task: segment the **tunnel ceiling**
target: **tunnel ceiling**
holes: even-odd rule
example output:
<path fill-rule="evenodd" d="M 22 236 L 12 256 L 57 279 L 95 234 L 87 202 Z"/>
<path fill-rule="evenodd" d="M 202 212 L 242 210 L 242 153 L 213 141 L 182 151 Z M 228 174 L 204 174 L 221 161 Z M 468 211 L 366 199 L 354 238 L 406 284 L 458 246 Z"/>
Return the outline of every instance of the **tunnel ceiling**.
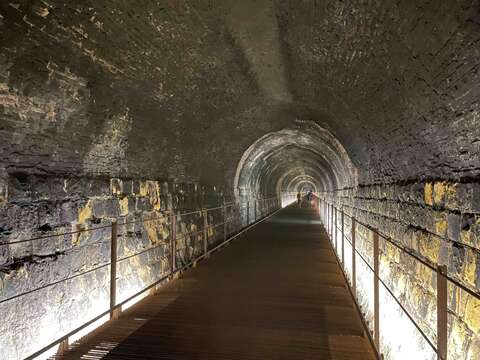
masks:
<path fill-rule="evenodd" d="M 334 137 L 331 133 L 311 122 L 297 121 L 295 127 L 267 134 L 257 141 L 246 151 L 238 165 L 235 181 L 235 187 L 240 194 L 253 192 L 265 194 L 276 194 L 283 191 L 294 192 L 307 183 L 311 186 L 312 190 L 323 191 L 350 187 L 356 184 L 356 170 L 342 145 Z"/>
<path fill-rule="evenodd" d="M 8 172 L 87 174 L 133 177 L 169 178 L 181 181 L 198 181 L 231 186 L 236 175 L 237 186 L 267 192 L 297 188 L 302 181 L 310 181 L 321 190 L 361 183 L 388 182 L 413 179 L 445 177 L 454 179 L 478 177 L 480 166 L 480 129 L 478 125 L 480 88 L 479 61 L 480 56 L 479 1 L 338 1 L 258 0 L 134 1 L 14 0 L 0 3 L 0 135 L 1 167 Z"/>

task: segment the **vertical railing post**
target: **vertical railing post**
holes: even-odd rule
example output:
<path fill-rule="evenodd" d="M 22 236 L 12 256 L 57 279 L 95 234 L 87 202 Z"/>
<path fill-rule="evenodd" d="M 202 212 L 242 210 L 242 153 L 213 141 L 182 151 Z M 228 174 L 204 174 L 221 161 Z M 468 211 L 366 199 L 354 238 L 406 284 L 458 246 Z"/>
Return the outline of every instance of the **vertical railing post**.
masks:
<path fill-rule="evenodd" d="M 327 216 L 327 204 L 325 200 L 323 202 L 323 220 L 324 226 L 326 226 Z"/>
<path fill-rule="evenodd" d="M 335 214 L 334 225 L 335 247 L 337 254 L 339 254 L 338 243 L 338 225 L 337 227 L 338 217 L 337 209 L 335 206 L 334 216 Z"/>
<path fill-rule="evenodd" d="M 117 267 L 117 246 L 118 228 L 117 219 L 113 219 L 111 226 L 111 235 L 110 268 L 110 319 L 115 319 L 117 311 L 115 311 L 116 301 L 116 289 Z"/>
<path fill-rule="evenodd" d="M 330 226 L 330 205 L 328 202 L 326 205 L 326 222 L 327 234 L 329 234 Z"/>
<path fill-rule="evenodd" d="M 351 227 L 351 231 L 352 251 L 352 290 L 355 297 L 356 295 L 356 221 L 354 217 L 352 215 L 351 222 L 352 222 Z"/>
<path fill-rule="evenodd" d="M 171 262 L 171 276 L 173 276 L 176 271 L 176 237 L 177 239 L 176 232 L 176 216 L 174 212 L 172 210 L 171 219 L 171 225 L 170 223 L 171 228 L 171 232 L 170 236 L 171 236 L 170 242 Z"/>
<path fill-rule="evenodd" d="M 344 252 L 345 245 L 345 241 L 344 222 L 344 212 L 342 208 L 341 213 L 341 241 L 342 245 L 341 254 L 342 265 L 345 269 L 345 250 Z"/>
<path fill-rule="evenodd" d="M 228 221 L 227 210 L 227 206 L 225 200 L 223 203 L 224 225 L 224 242 L 226 242 L 227 238 Z"/>
<path fill-rule="evenodd" d="M 326 213 L 325 221 L 327 233 L 328 235 L 329 227 L 329 205 L 327 201 L 325 207 L 327 208 L 325 209 Z"/>
<path fill-rule="evenodd" d="M 253 221 L 254 223 L 257 219 L 257 200 L 255 197 L 254 202 L 254 219 Z"/>
<path fill-rule="evenodd" d="M 331 210 L 330 219 L 330 233 L 332 244 L 333 246 L 334 244 L 334 236 L 333 232 L 334 226 L 333 228 L 334 218 L 334 209 L 333 202 L 330 206 L 330 212 Z"/>
<path fill-rule="evenodd" d="M 204 209 L 203 212 L 203 230 L 204 250 L 204 254 L 206 254 L 208 250 L 208 214 L 207 209 Z"/>
<path fill-rule="evenodd" d="M 247 227 L 250 223 L 250 211 L 249 200 L 247 200 L 246 209 L 247 207 Z"/>
<path fill-rule="evenodd" d="M 448 353 L 447 352 L 448 334 L 448 330 L 447 326 L 448 322 L 448 292 L 447 271 L 447 267 L 444 265 L 439 265 L 437 269 L 437 360 L 447 360 Z"/>
<path fill-rule="evenodd" d="M 375 229 L 373 232 L 374 262 L 374 306 L 374 341 L 378 351 L 380 350 L 380 326 L 379 322 L 380 318 L 379 313 L 379 238 L 378 233 Z"/>
<path fill-rule="evenodd" d="M 327 204 L 327 230 L 328 236 L 332 237 L 331 229 L 332 231 L 332 207 L 329 202 L 329 204 Z"/>

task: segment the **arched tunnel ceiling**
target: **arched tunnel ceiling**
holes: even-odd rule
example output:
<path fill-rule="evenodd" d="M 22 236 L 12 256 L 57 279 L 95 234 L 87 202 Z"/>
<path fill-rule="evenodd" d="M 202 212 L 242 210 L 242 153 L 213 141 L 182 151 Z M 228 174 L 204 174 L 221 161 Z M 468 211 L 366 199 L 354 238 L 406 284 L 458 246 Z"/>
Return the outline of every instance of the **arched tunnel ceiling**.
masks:
<path fill-rule="evenodd" d="M 300 127 L 299 131 L 310 132 L 311 122 L 318 124 L 341 143 L 358 172 L 358 183 L 388 182 L 418 178 L 478 178 L 480 167 L 479 95 L 480 21 L 478 1 L 351 1 L 245 0 L 241 1 L 177 0 L 122 2 L 111 0 L 97 1 L 25 0 L 0 3 L 0 136 L 1 168 L 13 171 L 107 175 L 132 177 L 169 178 L 180 181 L 199 181 L 231 187 L 242 154 L 262 136 Z M 353 184 L 357 178 L 346 176 L 338 159 L 320 151 L 315 144 L 292 145 L 276 153 L 271 150 L 271 164 L 280 161 L 294 169 L 287 177 L 287 166 L 278 163 L 265 172 L 271 179 L 257 178 L 261 191 L 272 191 L 277 185 L 273 179 L 294 177 L 302 172 L 315 178 L 325 189 Z M 294 119 L 309 119 L 304 125 Z M 318 152 L 315 161 L 310 152 Z"/>
<path fill-rule="evenodd" d="M 356 170 L 342 145 L 335 139 L 331 133 L 320 127 L 304 122 L 297 122 L 295 127 L 267 134 L 252 145 L 245 153 L 239 163 L 235 180 L 235 188 L 240 194 L 247 193 L 277 194 L 282 191 L 294 191 L 299 183 L 307 180 L 314 184 L 315 190 L 331 190 L 350 187 L 356 184 Z"/>

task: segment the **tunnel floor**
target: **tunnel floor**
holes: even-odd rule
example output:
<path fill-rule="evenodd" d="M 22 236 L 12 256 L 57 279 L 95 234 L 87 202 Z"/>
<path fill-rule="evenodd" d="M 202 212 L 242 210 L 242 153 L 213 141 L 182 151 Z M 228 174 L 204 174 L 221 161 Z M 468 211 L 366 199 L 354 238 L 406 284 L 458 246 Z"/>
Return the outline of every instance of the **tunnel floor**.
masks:
<path fill-rule="evenodd" d="M 282 210 L 194 268 L 189 269 L 178 279 L 167 284 L 156 293 L 124 312 L 121 318 L 105 325 L 62 358 L 68 359 L 243 359 L 289 359 L 375 359 L 374 354 L 331 246 L 314 210 L 299 208 L 294 205 Z"/>

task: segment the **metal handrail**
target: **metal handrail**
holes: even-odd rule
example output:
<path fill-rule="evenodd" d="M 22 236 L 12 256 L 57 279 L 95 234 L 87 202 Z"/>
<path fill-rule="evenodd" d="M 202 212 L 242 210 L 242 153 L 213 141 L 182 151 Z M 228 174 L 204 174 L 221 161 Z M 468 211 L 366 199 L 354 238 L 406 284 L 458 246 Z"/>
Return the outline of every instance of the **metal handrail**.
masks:
<path fill-rule="evenodd" d="M 73 275 L 69 277 L 61 279 L 34 289 L 18 294 L 16 294 L 10 297 L 0 300 L 0 304 L 13 300 L 18 298 L 44 289 L 52 286 L 57 285 L 63 282 L 69 281 L 78 277 L 88 274 L 106 267 L 110 265 L 112 263 L 108 262 L 101 265 L 88 270 L 78 274 Z"/>
<path fill-rule="evenodd" d="M 363 226 L 373 232 L 375 232 L 381 237 L 391 244 L 395 246 L 395 247 L 411 256 L 428 268 L 433 271 L 437 271 L 437 267 L 434 263 L 427 259 L 421 256 L 409 249 L 401 245 L 394 239 L 375 228 L 358 220 L 355 217 L 355 222 Z M 464 285 L 456 279 L 447 274 L 446 275 L 449 281 L 480 301 L 480 293 L 473 290 Z M 350 218 L 354 218 L 353 216 L 348 214 L 344 212 L 345 215 Z"/>
<path fill-rule="evenodd" d="M 376 274 L 373 268 L 369 263 L 367 259 L 354 247 L 354 251 L 358 254 L 361 259 L 372 272 L 373 276 L 377 277 L 380 282 L 397 303 L 423 337 L 436 353 L 438 351 L 429 338 L 420 327 L 410 314 L 404 307 L 400 300 L 395 296 L 391 290 L 378 274 Z M 353 250 L 353 245 L 351 241 L 347 236 L 343 235 L 344 237 L 352 247 Z M 337 225 L 337 230 L 339 229 Z"/>
<path fill-rule="evenodd" d="M 234 214 L 227 215 L 227 208 L 232 207 L 237 207 L 241 211 L 243 208 L 243 202 L 233 202 L 229 204 L 225 203 L 221 206 L 212 208 L 176 214 L 166 214 L 156 220 L 170 218 L 170 226 L 173 226 L 172 238 L 170 242 L 173 246 L 174 252 L 170 254 L 176 259 L 177 253 L 176 244 L 179 239 L 197 235 L 204 231 L 206 235 L 209 230 L 224 226 L 224 240 L 219 244 L 210 249 L 205 245 L 204 252 L 193 259 L 188 264 L 176 267 L 174 262 L 167 274 L 117 305 L 115 299 L 117 294 L 113 294 L 113 304 L 108 310 L 40 350 L 26 358 L 32 359 L 51 349 L 56 345 L 68 340 L 68 338 L 105 316 L 110 314 L 113 319 L 114 312 L 119 310 L 123 305 L 183 270 L 217 250 L 243 233 L 272 215 L 281 209 L 280 201 L 282 196 L 260 199 L 256 198 L 253 200 L 247 200 L 247 209 L 251 212 L 252 208 L 248 208 L 248 201 L 259 202 L 277 199 L 277 202 L 268 203 L 270 204 L 257 210 L 256 206 L 252 219 L 248 214 L 247 221 L 247 225 L 243 228 L 237 229 L 235 234 L 227 238 L 227 224 L 234 222 L 235 218 Z M 115 260 L 111 261 L 81 273 L 65 278 L 8 298 L 0 300 L 0 304 L 73 279 L 101 269 L 111 266 L 111 270 L 115 276 L 116 269 L 116 264 L 139 255 L 146 253 L 164 245 L 160 244 L 156 245 L 130 255 L 119 258 L 116 257 L 116 246 L 117 226 L 124 226 L 130 224 L 126 222 L 119 223 L 114 219 L 110 225 L 87 229 L 41 237 L 41 239 L 71 234 L 75 234 L 99 229 L 112 228 L 111 240 L 112 248 L 111 259 Z M 204 225 L 201 229 L 176 235 L 176 218 L 193 214 L 199 214 L 204 216 Z M 209 211 L 214 211 L 222 208 L 224 221 L 216 224 L 208 224 L 208 220 L 206 217 Z M 18 241 L 23 242 L 34 241 L 38 238 L 34 238 Z M 156 219 L 141 220 L 142 224 Z M 243 221 L 237 223 L 242 228 Z M 14 242 L 6 243 L 0 245 L 8 245 Z M 107 243 L 107 241 L 101 241 L 97 243 Z M 96 244 L 92 243 L 83 246 L 88 246 Z M 116 277 L 111 275 L 111 279 L 116 279 Z M 112 305 L 112 292 L 110 295 Z"/>
<path fill-rule="evenodd" d="M 401 245 L 397 241 L 382 233 L 377 229 L 363 222 L 359 221 L 352 215 L 346 214 L 343 208 L 340 210 L 335 204 L 324 199 L 322 199 L 325 204 L 323 211 L 320 211 L 321 216 L 325 218 L 325 222 L 327 233 L 331 233 L 333 243 L 334 230 L 335 228 L 335 244 L 337 244 L 338 232 L 341 232 L 342 244 L 342 260 L 345 246 L 344 239 L 346 238 L 354 251 L 352 254 L 352 268 L 353 276 L 355 276 L 355 267 L 354 254 L 358 254 L 362 260 L 372 272 L 377 282 L 374 286 L 375 308 L 374 314 L 376 338 L 375 346 L 379 346 L 378 308 L 379 304 L 378 283 L 381 283 L 413 324 L 440 359 L 445 360 L 447 357 L 447 352 L 448 334 L 447 330 L 448 298 L 448 282 L 450 282 L 455 286 L 477 299 L 480 299 L 480 294 L 464 285 L 456 279 L 449 276 L 445 265 L 434 265 L 430 260 L 426 259 Z M 401 302 L 387 285 L 380 277 L 380 270 L 379 263 L 380 253 L 378 244 L 379 237 L 383 238 L 386 242 L 391 244 L 437 274 L 437 328 L 436 337 L 437 345 L 436 347 Z M 344 215 L 352 219 L 352 236 L 355 237 L 354 226 L 358 224 L 364 227 L 373 233 L 374 237 L 374 268 L 370 265 L 368 261 L 357 248 L 348 236 L 345 235 L 344 226 Z M 342 214 L 342 225 L 340 229 L 338 223 L 337 210 Z M 345 266 L 344 259 L 341 264 Z M 353 286 L 355 287 L 355 280 L 353 280 Z M 338 252 L 338 245 L 335 246 Z"/>
<path fill-rule="evenodd" d="M 103 226 L 93 227 L 55 234 L 45 235 L 26 239 L 0 243 L 0 247 L 2 247 L 16 244 L 30 242 L 69 235 L 80 234 L 80 233 L 89 232 L 109 228 L 112 226 L 110 225 L 101 225 Z M 170 215 L 167 214 L 154 218 L 137 220 L 126 222 L 118 222 L 117 224 L 120 226 L 156 221 L 162 219 L 168 218 Z M 201 213 L 204 210 L 195 210 L 176 214 L 176 216 L 184 216 Z M 254 201 L 264 201 L 273 199 L 279 197 L 275 197 L 263 198 L 254 198 L 253 202 Z M 204 209 L 208 212 L 224 208 L 222 206 L 218 206 L 216 207 Z M 234 206 L 237 202 L 233 202 L 224 204 L 228 207 Z"/>
<path fill-rule="evenodd" d="M 10 242 L 0 243 L 0 247 L 16 244 L 29 242 L 41 240 L 68 235 L 80 234 L 81 233 L 94 231 L 103 229 L 110 228 L 111 225 L 104 225 L 104 226 L 88 228 L 86 229 L 81 229 L 73 231 L 58 234 L 54 234 L 36 237 L 27 239 L 14 241 Z"/>

